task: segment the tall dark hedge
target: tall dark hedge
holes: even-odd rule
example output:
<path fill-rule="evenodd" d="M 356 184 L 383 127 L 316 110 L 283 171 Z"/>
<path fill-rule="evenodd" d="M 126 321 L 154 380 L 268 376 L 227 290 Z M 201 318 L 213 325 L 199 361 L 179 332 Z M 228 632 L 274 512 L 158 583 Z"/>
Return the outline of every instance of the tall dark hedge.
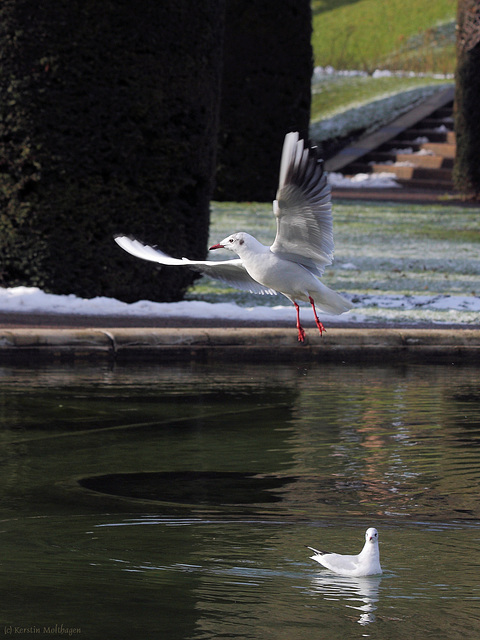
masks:
<path fill-rule="evenodd" d="M 480 7 L 477 0 L 459 0 L 457 18 L 457 57 L 455 111 L 456 155 L 453 174 L 456 188 L 464 194 L 478 198 L 480 194 L 480 119 L 479 115 L 480 95 Z"/>
<path fill-rule="evenodd" d="M 213 186 L 224 12 L 223 0 L 100 0 L 1 0 L 0 15 L 0 285 L 35 285 L 56 293 L 73 293 L 82 296 L 110 295 L 129 301 L 147 297 L 165 301 L 179 299 L 194 276 L 188 269 L 162 269 L 127 256 L 111 239 L 115 232 L 131 233 L 177 256 L 203 257 L 207 242 L 209 207 Z"/>
<path fill-rule="evenodd" d="M 280 155 L 285 133 L 296 129 L 307 135 L 310 117 L 311 83 L 313 64 L 311 44 L 311 12 L 309 0 L 255 0 L 227 0 L 219 146 L 215 197 L 220 200 L 249 200 L 270 201 L 274 196 L 277 184 Z"/>

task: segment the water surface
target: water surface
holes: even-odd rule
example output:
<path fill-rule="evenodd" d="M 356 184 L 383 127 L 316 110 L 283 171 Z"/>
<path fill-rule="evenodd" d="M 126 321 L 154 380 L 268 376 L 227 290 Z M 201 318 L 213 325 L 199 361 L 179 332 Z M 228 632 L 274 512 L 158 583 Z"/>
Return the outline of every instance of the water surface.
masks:
<path fill-rule="evenodd" d="M 0 527 L 2 547 L 0 566 L 0 632 L 25 637 L 33 635 L 79 635 L 84 638 L 339 638 L 472 638 L 480 636 L 479 560 L 480 556 L 480 392 L 478 368 L 455 366 L 376 366 L 316 365 L 297 367 L 224 364 L 167 366 L 5 369 L 0 370 Z M 335 576 L 311 561 L 305 544 L 348 553 L 360 551 L 367 526 L 379 528 L 383 576 L 358 579 Z"/>

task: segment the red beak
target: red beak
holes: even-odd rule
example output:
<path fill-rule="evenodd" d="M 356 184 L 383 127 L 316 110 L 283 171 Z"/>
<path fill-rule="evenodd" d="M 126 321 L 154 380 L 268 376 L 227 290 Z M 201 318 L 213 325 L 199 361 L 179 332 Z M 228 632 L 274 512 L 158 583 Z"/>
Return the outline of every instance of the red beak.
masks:
<path fill-rule="evenodd" d="M 218 249 L 220 248 L 224 248 L 224 245 L 220 244 L 214 244 L 216 245 L 212 245 L 209 249 L 210 250 Z"/>

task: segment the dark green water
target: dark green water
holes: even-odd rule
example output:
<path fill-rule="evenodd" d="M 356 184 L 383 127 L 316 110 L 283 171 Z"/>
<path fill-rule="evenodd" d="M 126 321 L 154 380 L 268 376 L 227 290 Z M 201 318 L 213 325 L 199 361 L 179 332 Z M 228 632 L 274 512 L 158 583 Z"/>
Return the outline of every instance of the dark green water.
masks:
<path fill-rule="evenodd" d="M 480 638 L 480 369 L 456 366 L 377 367 L 325 366 L 294 367 L 218 363 L 213 365 L 72 368 L 0 369 L 0 634 L 13 636 L 158 639 L 255 638 L 263 639 L 426 638 Z M 348 553 L 360 551 L 367 526 L 379 529 L 383 576 L 359 579 L 334 576 L 311 561 L 305 544 Z"/>

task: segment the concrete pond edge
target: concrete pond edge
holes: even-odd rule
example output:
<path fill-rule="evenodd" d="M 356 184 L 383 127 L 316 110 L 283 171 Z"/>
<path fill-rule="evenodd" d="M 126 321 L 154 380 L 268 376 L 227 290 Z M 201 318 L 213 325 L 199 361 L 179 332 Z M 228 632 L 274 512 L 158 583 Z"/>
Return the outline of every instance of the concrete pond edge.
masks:
<path fill-rule="evenodd" d="M 118 328 L 84 328 L 80 329 L 24 328 L 0 329 L 0 363 L 89 360 L 141 361 L 152 360 L 160 363 L 178 360 L 222 361 L 282 361 L 289 362 L 324 361 L 351 362 L 372 361 L 392 364 L 400 362 L 439 363 L 452 364 L 461 363 L 480 364 L 480 329 L 352 328 L 331 328 L 321 337 L 311 328 L 303 345 L 297 342 L 295 330 L 283 328 Z"/>

